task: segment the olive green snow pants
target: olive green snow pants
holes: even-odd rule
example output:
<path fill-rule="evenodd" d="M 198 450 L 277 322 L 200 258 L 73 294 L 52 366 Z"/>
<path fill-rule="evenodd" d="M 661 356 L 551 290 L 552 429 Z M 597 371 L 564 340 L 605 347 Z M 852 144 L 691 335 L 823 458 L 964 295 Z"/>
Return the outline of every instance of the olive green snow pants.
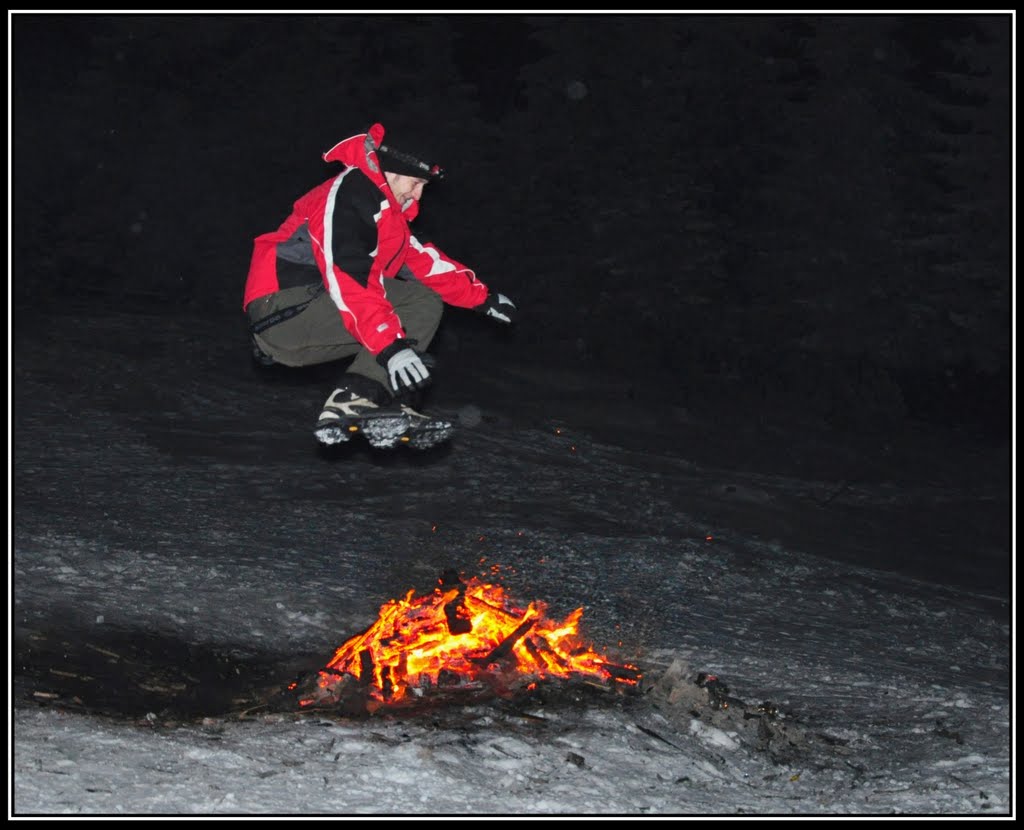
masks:
<path fill-rule="evenodd" d="M 351 335 L 343 324 L 338 309 L 321 283 L 285 289 L 251 302 L 245 311 L 252 327 L 272 315 L 307 304 L 295 314 L 252 335 L 261 350 L 275 361 L 287 366 L 308 366 L 355 356 L 347 371 L 373 379 L 389 388 L 387 371 L 376 360 L 374 356 Z M 417 281 L 387 278 L 385 282 L 387 298 L 394 307 L 408 338 L 416 340 L 416 349 L 421 352 L 426 350 L 436 333 L 443 313 L 443 302 L 437 293 Z"/>

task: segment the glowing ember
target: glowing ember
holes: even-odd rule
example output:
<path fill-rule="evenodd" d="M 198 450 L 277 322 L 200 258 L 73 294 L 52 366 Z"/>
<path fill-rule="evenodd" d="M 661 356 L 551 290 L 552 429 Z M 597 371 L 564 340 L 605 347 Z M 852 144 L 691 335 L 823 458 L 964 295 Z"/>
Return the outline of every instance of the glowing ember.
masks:
<path fill-rule="evenodd" d="M 548 678 L 581 679 L 609 685 L 615 683 L 637 686 L 642 675 L 634 666 L 614 664 L 581 641 L 579 630 L 582 608 L 578 608 L 561 623 L 545 617 L 546 604 L 535 600 L 525 608 L 514 607 L 502 587 L 471 579 L 468 583 L 440 580 L 432 594 L 416 597 L 411 589 L 403 599 L 389 601 L 381 607 L 379 618 L 367 631 L 345 642 L 317 676 L 315 689 L 299 703 L 306 706 L 337 702 L 357 688 L 366 699 L 392 705 L 423 697 L 430 689 L 484 689 L 499 694 L 510 694 Z"/>

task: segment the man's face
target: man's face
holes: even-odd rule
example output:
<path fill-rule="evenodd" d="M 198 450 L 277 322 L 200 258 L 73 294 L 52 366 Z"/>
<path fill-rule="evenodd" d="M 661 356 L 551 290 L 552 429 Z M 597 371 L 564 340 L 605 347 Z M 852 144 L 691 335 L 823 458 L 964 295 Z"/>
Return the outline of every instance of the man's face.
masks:
<path fill-rule="evenodd" d="M 385 177 L 396 199 L 403 208 L 410 201 L 418 201 L 422 198 L 423 190 L 428 181 L 424 179 L 385 171 Z"/>

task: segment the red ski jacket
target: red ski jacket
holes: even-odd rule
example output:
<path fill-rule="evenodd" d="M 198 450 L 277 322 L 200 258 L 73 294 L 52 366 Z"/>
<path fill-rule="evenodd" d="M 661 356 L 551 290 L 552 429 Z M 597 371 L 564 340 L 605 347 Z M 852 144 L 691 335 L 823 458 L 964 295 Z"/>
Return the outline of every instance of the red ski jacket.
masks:
<path fill-rule="evenodd" d="M 376 123 L 366 132 L 343 140 L 322 155 L 326 162 L 338 161 L 346 165 L 343 171 L 297 199 L 290 214 L 277 230 L 256 237 L 244 292 L 243 309 L 256 299 L 283 289 L 279 263 L 315 264 L 347 330 L 373 354 L 377 354 L 397 339 L 406 336 L 402 324 L 386 295 L 387 280 L 395 277 L 403 266 L 450 305 L 472 309 L 484 303 L 490 291 L 468 267 L 447 256 L 431 243 L 418 242 L 408 225 L 417 216 L 420 203 L 411 200 L 403 211 L 387 183 L 376 154 L 386 130 Z"/>

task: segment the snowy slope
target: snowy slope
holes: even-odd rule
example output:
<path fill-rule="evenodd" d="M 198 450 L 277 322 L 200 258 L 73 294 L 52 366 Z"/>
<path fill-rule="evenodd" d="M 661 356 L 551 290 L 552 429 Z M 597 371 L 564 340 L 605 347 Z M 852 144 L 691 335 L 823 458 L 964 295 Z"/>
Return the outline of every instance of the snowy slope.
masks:
<path fill-rule="evenodd" d="M 80 309 L 73 313 L 20 317 L 14 339 L 12 433 L 12 815 L 552 815 L 845 814 L 1012 815 L 1011 620 L 1005 525 L 1009 495 L 996 470 L 1006 452 L 906 435 L 879 455 L 847 436 L 764 421 L 759 436 L 734 427 L 736 416 L 637 406 L 608 393 L 608 379 L 551 375 L 475 327 L 440 348 L 435 408 L 461 418 L 463 431 L 446 452 L 378 454 L 356 445 L 325 455 L 308 432 L 329 386 L 330 371 L 280 378 L 253 369 L 231 314 L 186 319 Z M 543 600 L 557 616 L 583 606 L 582 628 L 598 649 L 645 671 L 640 692 L 617 694 L 550 685 L 533 696 L 361 718 L 259 706 L 371 623 L 383 603 L 409 591 L 426 592 L 448 568 L 498 581 L 521 601 Z M 717 675 L 738 703 L 721 710 L 695 681 L 702 672 Z M 974 533 L 968 551 L 939 517 L 953 511 Z M 764 702 L 778 709 L 774 719 L 755 714 Z M 498 356 L 506 358 L 500 377 L 488 374 Z M 974 580 L 962 578 L 964 558 L 973 562 Z"/>

